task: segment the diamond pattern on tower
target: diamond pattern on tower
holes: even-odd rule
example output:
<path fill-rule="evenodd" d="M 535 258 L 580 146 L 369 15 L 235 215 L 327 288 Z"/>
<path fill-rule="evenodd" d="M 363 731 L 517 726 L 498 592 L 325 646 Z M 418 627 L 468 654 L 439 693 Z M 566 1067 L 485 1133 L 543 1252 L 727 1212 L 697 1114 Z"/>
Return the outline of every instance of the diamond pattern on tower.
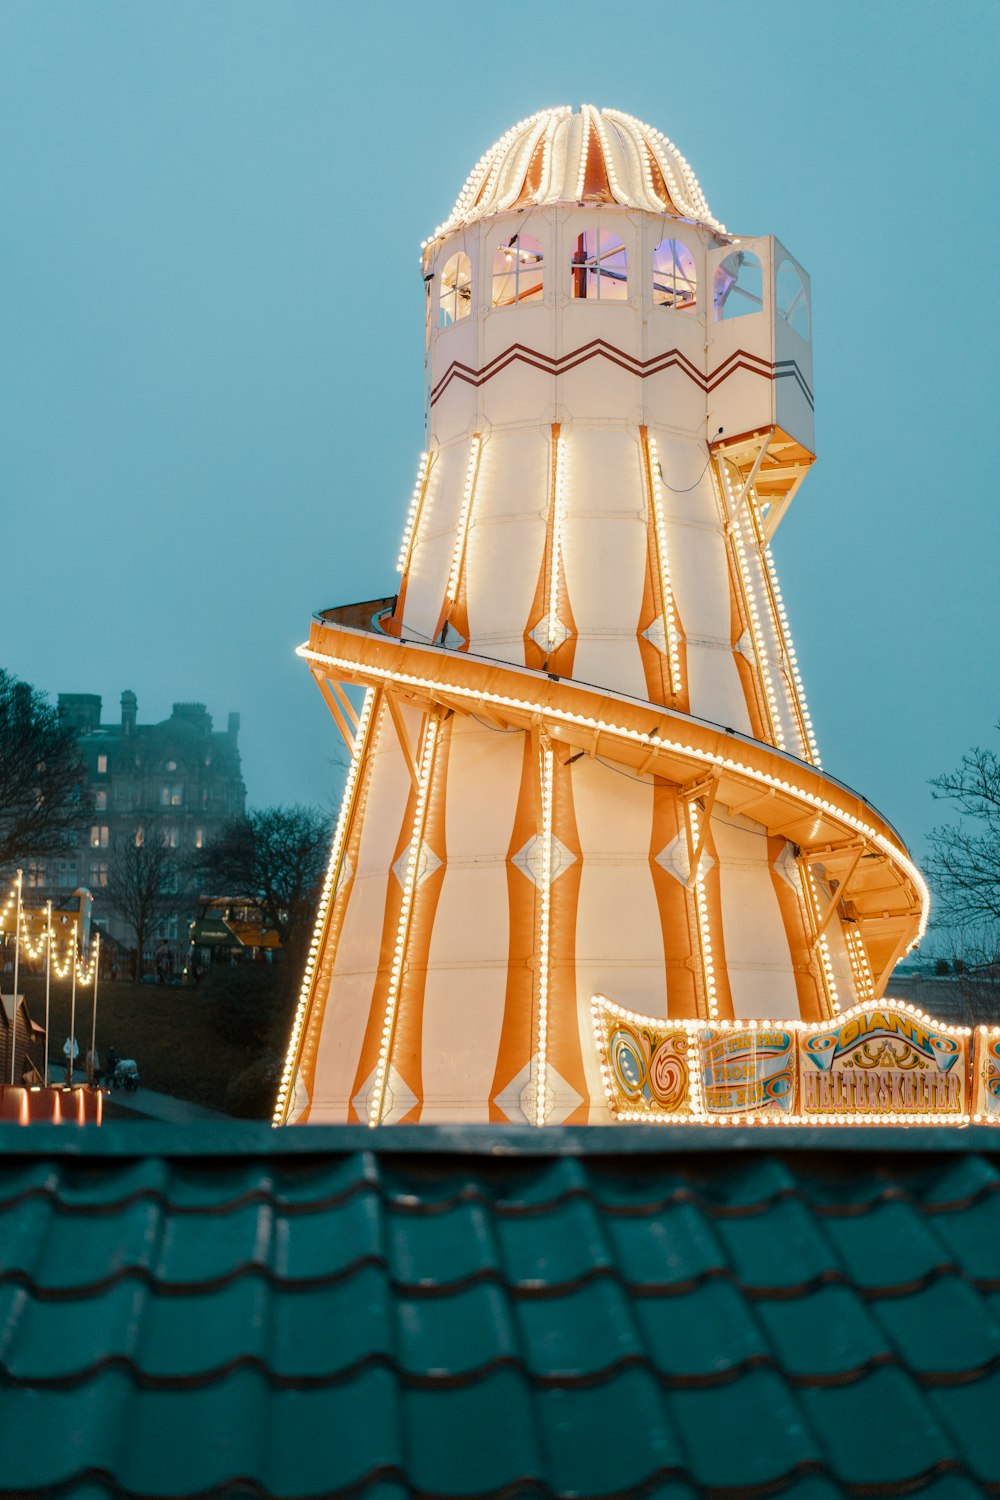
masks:
<path fill-rule="evenodd" d="M 540 835 L 534 835 L 510 861 L 538 886 L 541 882 L 543 873 L 542 867 L 544 846 Z M 576 857 L 556 836 L 552 835 L 550 845 L 550 884 L 576 861 Z"/>
<path fill-rule="evenodd" d="M 396 1123 L 408 1114 L 417 1102 L 416 1097 L 395 1069 L 390 1065 L 385 1083 L 380 1124 Z M 369 1119 L 369 1111 L 375 1088 L 376 1070 L 373 1070 L 352 1102 L 360 1120 L 367 1123 Z"/>
<path fill-rule="evenodd" d="M 536 1123 L 540 1063 L 537 1054 L 494 1098 L 493 1102 L 512 1123 Z M 545 1069 L 544 1100 L 544 1122 L 549 1125 L 558 1125 L 567 1119 L 582 1102 L 581 1097 L 563 1077 L 548 1063 Z"/>
<path fill-rule="evenodd" d="M 442 632 L 441 643 L 446 649 L 457 650 L 466 644 L 466 639 L 449 621 L 445 625 Z"/>
<path fill-rule="evenodd" d="M 791 844 L 786 842 L 779 856 L 775 859 L 773 867 L 777 873 L 795 892 L 798 897 L 803 898 L 803 888 L 801 874 Z"/>
<path fill-rule="evenodd" d="M 551 615 L 544 616 L 529 634 L 531 639 L 544 651 L 554 650 L 564 642 L 570 635 L 570 631 L 557 617 L 553 619 Z"/>
<path fill-rule="evenodd" d="M 668 644 L 664 618 L 662 614 L 657 616 L 643 632 L 642 636 L 648 640 L 662 655 L 668 655 Z"/>
<path fill-rule="evenodd" d="M 691 873 L 691 869 L 686 836 L 681 832 L 654 857 L 659 865 L 683 885 L 687 886 Z M 713 866 L 716 860 L 703 848 L 699 864 L 699 873 L 705 875 Z"/>
<path fill-rule="evenodd" d="M 738 652 L 752 665 L 755 663 L 755 655 L 752 640 L 749 631 L 745 629 L 735 644 L 734 649 Z"/>
<path fill-rule="evenodd" d="M 418 887 L 441 866 L 442 862 L 426 841 L 422 841 L 417 858 L 416 887 Z M 391 868 L 401 886 L 405 881 L 410 851 L 410 844 L 403 851 Z"/>

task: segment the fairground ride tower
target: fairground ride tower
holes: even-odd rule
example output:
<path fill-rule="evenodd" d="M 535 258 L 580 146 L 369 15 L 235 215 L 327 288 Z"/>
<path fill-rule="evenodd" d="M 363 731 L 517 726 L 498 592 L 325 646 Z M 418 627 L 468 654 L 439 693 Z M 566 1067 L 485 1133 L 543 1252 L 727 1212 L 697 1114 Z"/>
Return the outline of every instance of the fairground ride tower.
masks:
<path fill-rule="evenodd" d="M 451 214 L 423 247 L 427 337 L 427 437 L 400 549 L 398 594 L 316 615 L 304 654 L 353 755 L 275 1117 L 276 1121 L 601 1123 L 609 1118 L 590 1013 L 595 991 L 650 1017 L 824 1019 L 881 993 L 896 962 L 923 932 L 927 891 L 894 830 L 865 800 L 822 770 L 769 544 L 815 456 L 808 276 L 774 237 L 734 238 L 712 215 L 688 162 L 661 133 L 614 109 L 547 109 L 511 128 L 475 166 Z M 359 714 L 343 684 L 366 689 Z"/>

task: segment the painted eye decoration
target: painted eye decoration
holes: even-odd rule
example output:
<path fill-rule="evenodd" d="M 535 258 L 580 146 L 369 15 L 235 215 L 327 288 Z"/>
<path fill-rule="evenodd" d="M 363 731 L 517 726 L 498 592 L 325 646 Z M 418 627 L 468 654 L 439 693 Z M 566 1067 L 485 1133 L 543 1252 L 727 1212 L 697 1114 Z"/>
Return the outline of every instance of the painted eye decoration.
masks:
<path fill-rule="evenodd" d="M 638 1098 L 643 1091 L 647 1076 L 646 1062 L 638 1041 L 630 1031 L 618 1029 L 611 1035 L 609 1049 L 610 1061 L 617 1081 L 627 1097 L 633 1099 Z"/>

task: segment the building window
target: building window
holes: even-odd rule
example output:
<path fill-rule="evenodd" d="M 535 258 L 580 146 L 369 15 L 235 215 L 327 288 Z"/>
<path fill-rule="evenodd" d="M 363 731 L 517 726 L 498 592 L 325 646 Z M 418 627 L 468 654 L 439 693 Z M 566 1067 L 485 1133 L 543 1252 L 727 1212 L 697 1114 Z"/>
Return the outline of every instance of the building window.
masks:
<path fill-rule="evenodd" d="M 449 258 L 442 270 L 439 301 L 439 325 L 443 328 L 465 317 L 471 312 L 472 292 L 471 263 L 468 256 L 459 252 Z"/>
<path fill-rule="evenodd" d="M 175 772 L 177 768 L 177 764 L 175 760 L 166 761 L 165 770 L 169 773 Z"/>
<path fill-rule="evenodd" d="M 173 914 L 160 920 L 156 928 L 155 937 L 161 941 L 178 941 L 179 918 L 177 914 Z"/>
<path fill-rule="evenodd" d="M 779 267 L 776 279 L 776 307 L 779 316 L 787 323 L 805 340 L 809 340 L 809 309 L 806 288 L 797 267 L 789 260 L 785 258 Z"/>
<path fill-rule="evenodd" d="M 571 264 L 572 276 L 572 297 L 582 299 L 612 301 L 628 300 L 627 259 L 624 244 L 619 238 L 602 229 L 584 231 L 577 238 Z"/>
<path fill-rule="evenodd" d="M 92 889 L 108 887 L 108 865 L 106 861 L 100 862 L 92 862 L 90 869 L 90 886 Z"/>
<path fill-rule="evenodd" d="M 658 244 L 653 253 L 653 304 L 679 311 L 693 309 L 696 305 L 697 275 L 694 259 L 690 251 L 684 243 L 675 239 L 665 239 Z"/>
<path fill-rule="evenodd" d="M 60 889 L 74 889 L 77 881 L 77 867 L 75 859 L 58 859 L 57 864 L 57 884 Z"/>
<path fill-rule="evenodd" d="M 494 255 L 492 282 L 492 305 L 496 308 L 511 306 L 531 299 L 540 300 L 543 288 L 543 254 L 540 244 L 533 236 L 521 233 L 513 236 L 498 247 Z"/>
<path fill-rule="evenodd" d="M 106 754 L 101 754 L 97 756 L 97 775 L 103 775 L 107 774 L 108 764 L 108 759 Z"/>
<path fill-rule="evenodd" d="M 38 889 L 43 887 L 46 883 L 45 865 L 42 863 L 31 862 L 28 866 L 27 871 L 27 884 L 29 889 Z"/>
<path fill-rule="evenodd" d="M 134 840 L 136 849 L 143 846 L 145 836 L 143 826 L 137 826 L 135 831 Z"/>
<path fill-rule="evenodd" d="M 161 785 L 160 800 L 162 806 L 182 806 L 182 788 L 180 784 Z"/>
<path fill-rule="evenodd" d="M 197 850 L 203 848 L 204 844 L 204 830 L 200 827 L 195 829 L 194 838 L 194 846 Z"/>
<path fill-rule="evenodd" d="M 96 811 L 102 811 L 106 810 L 108 805 L 107 792 L 104 790 L 97 790 L 95 794 L 94 806 Z"/>
<path fill-rule="evenodd" d="M 178 846 L 178 836 L 176 827 L 168 827 L 164 833 L 164 843 L 167 848 L 175 850 Z"/>
<path fill-rule="evenodd" d="M 107 825 L 93 825 L 91 828 L 90 839 L 90 845 L 94 848 L 107 848 L 109 841 L 109 830 Z"/>
<path fill-rule="evenodd" d="M 763 287 L 761 263 L 753 253 L 746 251 L 738 251 L 727 256 L 716 269 L 713 290 L 713 321 L 724 321 L 743 316 L 755 314 L 763 309 Z"/>

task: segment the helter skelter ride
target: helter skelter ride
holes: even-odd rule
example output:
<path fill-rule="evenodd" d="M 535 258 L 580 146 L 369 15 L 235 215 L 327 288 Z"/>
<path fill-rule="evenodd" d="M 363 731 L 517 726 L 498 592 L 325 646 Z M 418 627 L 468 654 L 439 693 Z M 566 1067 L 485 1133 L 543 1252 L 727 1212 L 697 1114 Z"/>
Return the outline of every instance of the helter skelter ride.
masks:
<path fill-rule="evenodd" d="M 450 216 L 424 245 L 428 433 L 400 549 L 398 594 L 317 614 L 304 655 L 353 756 L 275 1116 L 276 1122 L 528 1122 L 536 1125 L 631 1120 L 968 1116 L 968 1033 L 879 1000 L 894 967 L 926 925 L 928 892 L 896 832 L 865 800 L 822 770 L 769 545 L 815 455 L 807 274 L 774 237 L 734 238 L 712 215 L 688 162 L 661 133 L 618 111 L 547 109 L 511 128 L 475 166 Z M 358 714 L 343 685 L 367 689 Z"/>

